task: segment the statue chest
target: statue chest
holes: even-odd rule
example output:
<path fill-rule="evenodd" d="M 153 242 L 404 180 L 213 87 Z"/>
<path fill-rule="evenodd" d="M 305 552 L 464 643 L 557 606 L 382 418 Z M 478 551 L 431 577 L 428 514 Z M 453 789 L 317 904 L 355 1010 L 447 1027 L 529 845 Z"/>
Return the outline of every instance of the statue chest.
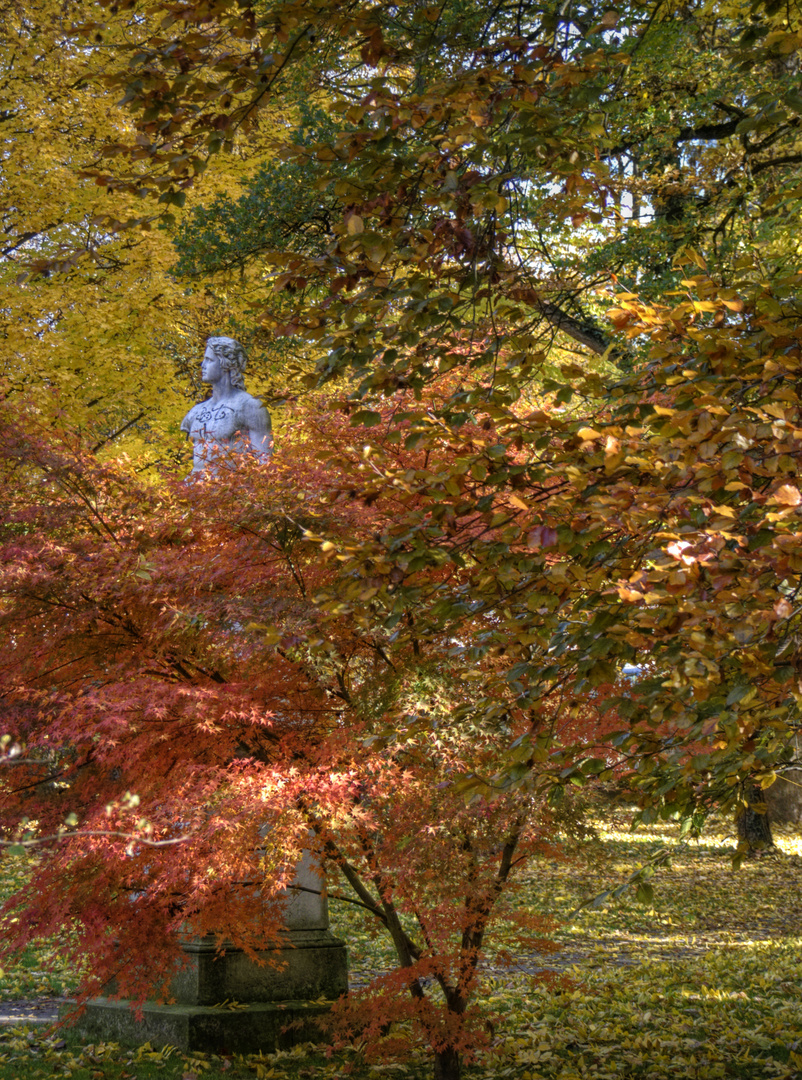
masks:
<path fill-rule="evenodd" d="M 224 404 L 211 402 L 197 408 L 192 418 L 189 435 L 194 440 L 212 440 L 222 442 L 231 440 L 242 427 L 242 423 L 235 410 Z"/>

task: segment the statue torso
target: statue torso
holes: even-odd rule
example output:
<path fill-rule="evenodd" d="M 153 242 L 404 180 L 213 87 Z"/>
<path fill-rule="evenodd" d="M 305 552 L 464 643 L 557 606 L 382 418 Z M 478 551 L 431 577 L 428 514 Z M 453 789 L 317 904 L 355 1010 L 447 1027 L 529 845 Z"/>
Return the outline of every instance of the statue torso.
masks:
<path fill-rule="evenodd" d="M 223 452 L 254 452 L 268 456 L 270 452 L 270 417 L 260 401 L 242 389 L 224 400 L 216 402 L 211 398 L 194 406 L 182 420 L 181 429 L 188 433 L 193 442 L 193 471 L 200 471 Z M 263 446 L 258 445 L 259 440 L 263 442 Z"/>

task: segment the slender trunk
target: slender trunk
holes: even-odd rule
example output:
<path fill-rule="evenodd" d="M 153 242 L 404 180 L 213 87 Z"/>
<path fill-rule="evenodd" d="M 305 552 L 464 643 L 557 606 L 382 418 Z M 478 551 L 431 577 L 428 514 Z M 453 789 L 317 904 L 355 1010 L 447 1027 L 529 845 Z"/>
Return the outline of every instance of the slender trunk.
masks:
<path fill-rule="evenodd" d="M 434 1080 L 460 1080 L 461 1074 L 461 1060 L 459 1052 L 455 1049 L 450 1047 L 434 1053 Z"/>

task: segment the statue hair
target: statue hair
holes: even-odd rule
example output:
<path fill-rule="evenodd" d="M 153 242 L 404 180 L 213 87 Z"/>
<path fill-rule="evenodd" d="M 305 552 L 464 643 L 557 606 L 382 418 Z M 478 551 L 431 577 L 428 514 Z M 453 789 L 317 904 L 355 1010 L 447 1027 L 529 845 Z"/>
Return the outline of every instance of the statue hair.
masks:
<path fill-rule="evenodd" d="M 211 347 L 223 370 L 227 370 L 230 374 L 231 387 L 238 390 L 244 390 L 244 372 L 247 362 L 247 356 L 241 344 L 234 339 L 224 336 L 208 337 L 206 344 Z"/>

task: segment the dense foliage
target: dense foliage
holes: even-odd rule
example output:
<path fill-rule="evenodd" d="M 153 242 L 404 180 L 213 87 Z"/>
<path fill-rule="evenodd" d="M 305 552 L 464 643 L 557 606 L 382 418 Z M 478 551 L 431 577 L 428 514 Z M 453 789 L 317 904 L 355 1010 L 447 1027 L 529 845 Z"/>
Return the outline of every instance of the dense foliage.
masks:
<path fill-rule="evenodd" d="M 131 123 L 82 171 L 116 201 L 143 199 L 144 210 L 114 224 L 119 243 L 145 225 L 174 240 L 188 319 L 200 334 L 214 313 L 230 331 L 246 326 L 284 401 L 278 456 L 267 466 L 245 461 L 200 484 L 142 486 L 133 466 L 101 466 L 79 446 L 3 414 L 2 483 L 7 505 L 0 628 L 10 732 L 26 746 L 10 768 L 5 827 L 13 833 L 22 813 L 49 836 L 74 813 L 81 829 L 40 865 L 36 903 L 10 908 L 16 944 L 78 916 L 97 980 L 124 964 L 123 986 L 142 993 L 176 954 L 180 925 L 223 933 L 249 948 L 280 926 L 280 891 L 307 836 L 391 935 L 399 966 L 360 1023 L 410 1020 L 433 1053 L 437 1075 L 451 1078 L 486 1036 L 470 1005 L 487 928 L 517 868 L 549 849 L 561 788 L 595 776 L 625 778 L 642 800 L 641 818 L 694 816 L 713 804 L 731 807 L 793 757 L 797 741 L 800 439 L 797 195 L 800 19 L 796 6 L 633 4 L 597 12 L 592 5 L 482 4 L 202 3 L 77 5 L 70 35 L 103 46 L 103 63 L 85 74 L 105 91 L 123 92 Z M 58 252 L 28 249 L 28 290 L 87 267 L 93 245 L 73 226 Z M 197 185 L 243 161 L 234 190 Z M 622 666 L 646 661 L 642 679 L 622 688 Z M 160 946 L 134 969 L 145 939 Z M 269 818 L 275 847 L 259 838 Z"/>
<path fill-rule="evenodd" d="M 180 957 L 180 932 L 215 933 L 248 950 L 275 939 L 281 928 L 284 893 L 301 850 L 311 846 L 391 936 L 399 968 L 371 986 L 365 1011 L 355 997 L 343 1012 L 343 1023 L 368 1032 L 392 1020 L 410 1021 L 433 1050 L 443 1076 L 458 1068 L 458 1056 L 487 1040 L 471 1004 L 487 927 L 505 901 L 513 870 L 554 851 L 552 834 L 581 827 L 546 798 L 563 765 L 555 756 L 543 771 L 539 791 L 465 801 L 454 782 L 466 771 L 491 772 L 511 739 L 529 730 L 525 718 L 502 715 L 488 724 L 473 715 L 472 688 L 480 677 L 494 677 L 495 661 L 459 661 L 447 628 L 416 634 L 413 627 L 452 576 L 445 566 L 415 568 L 388 612 L 380 583 L 355 570 L 352 549 L 389 529 L 410 500 L 391 491 L 364 495 L 364 455 L 351 445 L 348 423 L 335 411 L 327 417 L 298 416 L 306 437 L 303 463 L 280 451 L 269 465 L 245 461 L 203 481 L 142 488 L 129 468 L 100 466 L 67 444 L 35 439 L 10 421 L 3 430 L 4 490 L 9 508 L 3 557 L 3 679 L 8 721 L 25 752 L 8 747 L 3 813 L 5 835 L 53 847 L 27 886 L 6 905 L 5 941 L 12 950 L 77 920 L 76 932 L 60 946 L 75 957 L 92 956 L 83 989 L 92 994 L 114 975 L 122 992 L 140 998 L 160 984 Z M 492 617 L 478 611 L 462 622 L 467 636 L 492 627 Z M 522 940 L 531 941 L 543 919 L 519 919 Z M 394 449 L 399 467 L 420 465 L 420 455 Z M 589 751 L 565 745 L 569 761 Z"/>

